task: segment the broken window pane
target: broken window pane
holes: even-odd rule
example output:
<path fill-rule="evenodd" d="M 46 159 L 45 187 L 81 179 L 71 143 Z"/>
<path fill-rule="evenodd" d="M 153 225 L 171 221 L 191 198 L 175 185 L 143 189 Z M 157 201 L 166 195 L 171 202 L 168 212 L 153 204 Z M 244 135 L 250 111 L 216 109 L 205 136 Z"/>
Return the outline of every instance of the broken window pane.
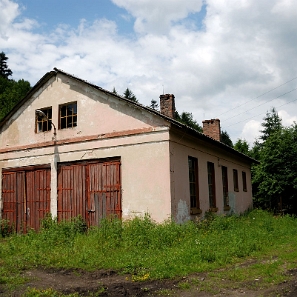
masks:
<path fill-rule="evenodd" d="M 50 108 L 45 108 L 37 110 L 36 110 L 35 114 L 36 114 L 35 122 L 36 120 L 36 133 L 44 132 L 49 131 L 52 129 L 52 107 L 48 107 Z"/>

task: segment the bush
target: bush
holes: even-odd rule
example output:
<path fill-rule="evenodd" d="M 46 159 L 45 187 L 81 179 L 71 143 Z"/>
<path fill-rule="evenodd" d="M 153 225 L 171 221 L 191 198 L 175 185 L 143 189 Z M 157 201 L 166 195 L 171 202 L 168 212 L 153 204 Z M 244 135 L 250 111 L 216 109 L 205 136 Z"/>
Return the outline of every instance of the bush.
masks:
<path fill-rule="evenodd" d="M 0 220 L 0 231 L 1 237 L 6 237 L 11 235 L 14 231 L 13 225 L 7 220 Z"/>

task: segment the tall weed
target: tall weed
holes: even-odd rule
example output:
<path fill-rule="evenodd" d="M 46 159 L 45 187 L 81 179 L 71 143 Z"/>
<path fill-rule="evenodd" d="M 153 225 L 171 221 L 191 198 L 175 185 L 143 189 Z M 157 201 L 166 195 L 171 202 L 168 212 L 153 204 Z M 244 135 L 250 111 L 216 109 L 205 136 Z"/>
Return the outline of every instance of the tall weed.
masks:
<path fill-rule="evenodd" d="M 66 268 L 99 269 L 113 269 L 134 275 L 134 279 L 162 278 L 176 276 L 218 267 L 239 261 L 240 259 L 265 253 L 276 247 L 297 242 L 296 230 L 297 220 L 289 216 L 283 216 L 275 217 L 266 211 L 254 210 L 242 216 L 210 216 L 198 223 L 190 222 L 180 225 L 169 219 L 160 225 L 154 222 L 149 215 L 127 221 L 122 221 L 114 218 L 101 221 L 100 226 L 87 229 L 85 224 L 81 218 L 77 218 L 69 222 L 58 223 L 49 216 L 43 223 L 40 232 L 31 231 L 23 235 L 14 234 L 1 242 L 0 249 L 0 263 L 8 271 L 16 271 L 34 266 L 40 266 Z"/>

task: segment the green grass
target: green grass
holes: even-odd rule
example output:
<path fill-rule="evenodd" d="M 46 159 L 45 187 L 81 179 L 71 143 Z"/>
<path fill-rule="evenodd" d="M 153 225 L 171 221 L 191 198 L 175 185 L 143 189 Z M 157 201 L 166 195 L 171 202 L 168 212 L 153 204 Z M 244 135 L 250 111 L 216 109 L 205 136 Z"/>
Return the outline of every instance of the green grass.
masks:
<path fill-rule="evenodd" d="M 183 225 L 179 225 L 169 220 L 161 224 L 156 224 L 147 216 L 123 222 L 117 220 L 103 221 L 100 227 L 87 230 L 81 219 L 76 219 L 72 222 L 57 223 L 50 218 L 44 221 L 42 230 L 38 233 L 31 231 L 24 235 L 13 235 L 0 239 L 0 284 L 10 286 L 18 285 L 25 281 L 20 275 L 23 270 L 35 267 L 46 267 L 70 269 L 77 268 L 86 270 L 111 269 L 130 274 L 132 281 L 142 281 L 150 279 L 159 279 L 184 276 L 198 272 L 208 272 L 215 271 L 206 282 L 198 279 L 179 285 L 181 288 L 199 284 L 200 288 L 205 290 L 212 285 L 208 281 L 213 281 L 226 287 L 231 286 L 236 287 L 236 283 L 245 282 L 248 287 L 253 288 L 264 287 L 269 284 L 281 282 L 288 278 L 285 272 L 289 269 L 297 267 L 297 220 L 289 216 L 282 216 L 276 217 L 266 211 L 254 210 L 243 216 L 211 217 L 199 223 L 189 222 Z M 249 265 L 243 266 L 239 263 L 253 258 Z M 39 296 L 32 291 L 30 296 Z"/>

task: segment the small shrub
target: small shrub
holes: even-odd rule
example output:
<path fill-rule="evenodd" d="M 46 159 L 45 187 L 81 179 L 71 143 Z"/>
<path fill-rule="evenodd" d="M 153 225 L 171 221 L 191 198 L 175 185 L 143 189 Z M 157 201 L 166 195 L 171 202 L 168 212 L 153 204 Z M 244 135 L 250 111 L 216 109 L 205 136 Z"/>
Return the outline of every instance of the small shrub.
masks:
<path fill-rule="evenodd" d="M 11 224 L 10 224 L 9 220 L 0 220 L 0 231 L 1 237 L 6 237 L 11 235 L 14 231 L 13 225 Z"/>

